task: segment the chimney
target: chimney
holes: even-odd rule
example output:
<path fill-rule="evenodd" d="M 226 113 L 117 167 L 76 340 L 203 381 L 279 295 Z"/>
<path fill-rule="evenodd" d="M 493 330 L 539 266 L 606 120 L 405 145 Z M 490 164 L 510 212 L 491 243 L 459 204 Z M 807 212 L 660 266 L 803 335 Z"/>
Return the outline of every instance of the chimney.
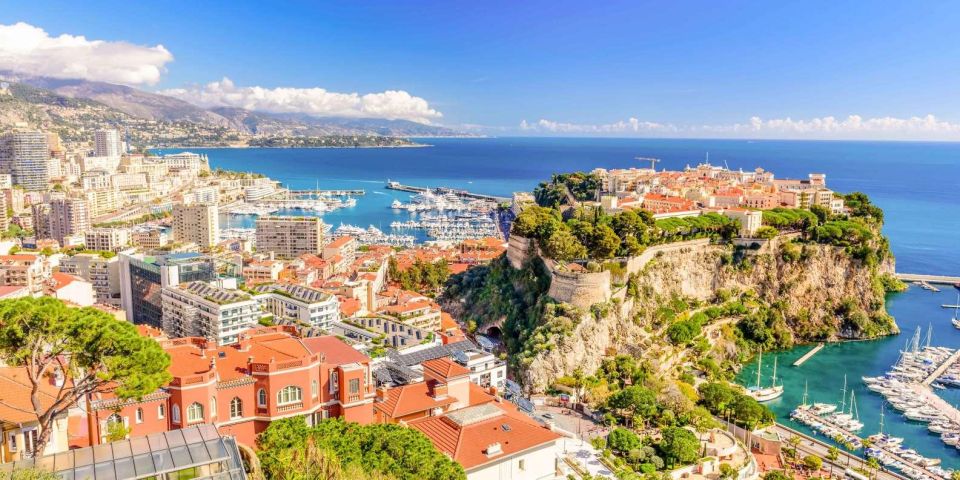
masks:
<path fill-rule="evenodd" d="M 385 386 L 381 386 L 376 389 L 376 401 L 384 401 L 389 391 L 389 388 Z"/>
<path fill-rule="evenodd" d="M 489 445 L 484 451 L 485 455 L 489 458 L 503 453 L 501 445 L 498 441 Z"/>
<path fill-rule="evenodd" d="M 430 394 L 434 399 L 440 400 L 445 399 L 448 395 L 448 387 L 445 383 L 433 382 L 428 383 Z"/>

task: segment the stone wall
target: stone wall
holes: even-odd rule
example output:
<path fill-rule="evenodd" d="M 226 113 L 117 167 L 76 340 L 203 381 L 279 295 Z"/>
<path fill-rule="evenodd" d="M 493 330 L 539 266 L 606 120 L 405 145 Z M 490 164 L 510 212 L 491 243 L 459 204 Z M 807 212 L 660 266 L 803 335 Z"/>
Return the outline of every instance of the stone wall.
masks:
<path fill-rule="evenodd" d="M 512 233 L 509 238 L 507 252 L 506 251 L 507 258 L 510 264 L 514 269 L 518 269 L 522 268 L 523 264 L 528 260 L 531 247 L 531 240 Z"/>
<path fill-rule="evenodd" d="M 611 298 L 611 276 L 609 271 L 586 273 L 575 273 L 559 271 L 551 267 L 551 274 L 552 278 L 548 295 L 558 301 L 571 304 L 583 308 L 588 308 L 593 304 L 605 302 Z"/>

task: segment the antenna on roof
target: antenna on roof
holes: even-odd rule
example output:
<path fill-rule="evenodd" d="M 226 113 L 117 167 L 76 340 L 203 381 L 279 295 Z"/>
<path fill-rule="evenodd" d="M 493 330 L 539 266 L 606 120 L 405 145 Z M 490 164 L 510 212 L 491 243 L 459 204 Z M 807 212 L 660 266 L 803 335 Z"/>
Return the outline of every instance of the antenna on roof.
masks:
<path fill-rule="evenodd" d="M 729 170 L 729 167 L 726 160 L 724 160 L 724 165 L 727 170 Z"/>

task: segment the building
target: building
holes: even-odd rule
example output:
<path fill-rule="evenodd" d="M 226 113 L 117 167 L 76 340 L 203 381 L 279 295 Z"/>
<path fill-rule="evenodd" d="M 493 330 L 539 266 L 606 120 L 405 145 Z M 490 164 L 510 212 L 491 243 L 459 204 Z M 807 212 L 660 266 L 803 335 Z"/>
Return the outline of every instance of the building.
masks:
<path fill-rule="evenodd" d="M 82 307 L 90 306 L 95 303 L 96 297 L 94 289 L 91 283 L 79 277 L 63 272 L 54 272 L 46 283 L 45 294 L 71 304 Z"/>
<path fill-rule="evenodd" d="M 78 234 L 82 234 L 90 228 L 91 217 L 87 201 L 83 199 L 68 198 L 70 199 L 54 199 L 50 201 L 49 224 L 50 238 L 56 239 L 61 245 L 65 245 L 64 238 L 70 235 Z"/>
<path fill-rule="evenodd" d="M 304 254 L 316 254 L 322 251 L 324 225 L 319 217 L 283 216 L 260 216 L 256 221 L 256 247 L 258 252 L 265 253 L 273 252 L 278 258 L 296 258 Z"/>
<path fill-rule="evenodd" d="M 469 350 L 455 353 L 453 357 L 455 361 L 466 368 L 469 372 L 470 378 L 472 382 L 484 388 L 495 387 L 497 391 L 505 391 L 506 371 L 506 362 L 498 359 L 491 353 L 478 350 Z"/>
<path fill-rule="evenodd" d="M 50 156 L 46 134 L 39 131 L 16 131 L 0 136 L 0 173 L 10 174 L 14 185 L 22 186 L 26 191 L 46 191 L 49 187 L 49 175 L 47 161 Z"/>
<path fill-rule="evenodd" d="M 278 319 L 290 320 L 301 326 L 307 326 L 328 330 L 332 323 L 339 321 L 339 303 L 336 297 L 328 293 L 304 286 L 289 284 L 260 285 L 254 289 L 258 294 L 254 297 L 262 308 L 271 313 Z"/>
<path fill-rule="evenodd" d="M 409 422 L 409 426 L 424 433 L 438 449 L 463 467 L 469 480 L 493 480 L 505 478 L 516 480 L 534 480 L 548 478 L 559 478 L 558 469 L 562 451 L 560 444 L 561 436 L 546 426 L 537 423 L 511 405 L 498 402 L 491 402 Z"/>
<path fill-rule="evenodd" d="M 185 204 L 216 204 L 219 200 L 219 189 L 214 186 L 208 186 L 194 189 L 188 193 L 184 194 L 183 200 Z"/>
<path fill-rule="evenodd" d="M 217 205 L 209 204 L 203 204 L 183 205 L 175 205 L 173 211 L 173 235 L 176 241 L 194 243 L 202 248 L 208 248 L 214 246 L 219 240 L 219 222 Z"/>
<path fill-rule="evenodd" d="M 0 286 L 9 286 L 26 287 L 31 294 L 36 294 L 41 292 L 43 287 L 43 281 L 46 276 L 45 270 L 42 258 L 38 255 L 24 254 L 15 254 L 13 255 L 0 255 Z"/>
<path fill-rule="evenodd" d="M 255 445 L 256 435 L 266 429 L 271 421 L 289 417 L 304 417 L 309 425 L 327 418 L 340 417 L 347 421 L 368 423 L 372 421 L 372 405 L 375 393 L 370 372 L 370 359 L 335 337 L 330 336 L 298 338 L 293 327 L 265 327 L 244 331 L 234 345 L 221 346 L 202 338 L 176 339 L 160 342 L 172 359 L 170 371 L 174 379 L 167 388 L 170 429 L 185 428 L 202 423 L 213 423 L 221 433 L 235 436 L 239 442 L 249 446 Z"/>
<path fill-rule="evenodd" d="M 105 129 L 96 131 L 94 135 L 94 151 L 96 156 L 103 157 L 115 157 L 119 158 L 124 153 L 123 145 L 120 134 L 117 129 Z"/>
<path fill-rule="evenodd" d="M 243 462 L 234 438 L 221 435 L 213 425 L 198 425 L 181 430 L 161 431 L 151 437 L 139 436 L 111 442 L 107 445 L 72 449 L 55 455 L 48 453 L 41 457 L 6 465 L 0 464 L 0 477 L 9 478 L 5 475 L 19 469 L 36 468 L 51 472 L 58 478 L 81 479 L 105 478 L 126 479 L 177 479 L 181 478 L 246 480 Z"/>
<path fill-rule="evenodd" d="M 130 244 L 130 230 L 126 228 L 92 228 L 84 232 L 84 244 L 86 248 L 92 250 L 117 252 L 126 247 Z"/>
<path fill-rule="evenodd" d="M 4 402 L 0 402 L 0 464 L 0 476 L 4 475 L 4 470 L 9 470 L 10 462 L 28 461 L 32 467 L 33 456 L 58 453 L 68 451 L 68 419 L 66 415 L 54 419 L 50 438 L 42 453 L 36 450 L 40 424 L 32 413 L 33 409 L 31 402 L 31 385 L 26 369 L 17 367 L 0 367 L 0 389 L 3 393 Z M 49 407 L 54 401 L 60 386 L 52 379 L 48 382 L 39 383 L 39 398 L 44 407 Z"/>
<path fill-rule="evenodd" d="M 253 260 L 244 264 L 242 270 L 244 281 L 247 286 L 251 286 L 266 283 L 273 283 L 278 281 L 284 268 L 283 262 L 278 260 Z"/>
<path fill-rule="evenodd" d="M 322 258 L 327 261 L 331 262 L 338 259 L 346 265 L 350 265 L 355 261 L 358 244 L 355 238 L 348 236 L 343 236 L 335 239 L 323 247 L 322 254 Z"/>
<path fill-rule="evenodd" d="M 374 413 L 377 423 L 404 423 L 423 418 L 439 416 L 446 412 L 461 409 L 473 405 L 493 401 L 493 397 L 484 393 L 480 387 L 470 382 L 469 370 L 445 357 L 423 361 L 421 365 L 423 372 L 423 381 L 392 388 L 382 388 L 378 390 L 377 400 L 374 404 Z"/>
<path fill-rule="evenodd" d="M 111 175 L 104 170 L 98 170 L 93 170 L 85 171 L 81 176 L 81 186 L 83 190 L 112 188 Z"/>
<path fill-rule="evenodd" d="M 194 281 L 210 282 L 216 279 L 216 271 L 212 259 L 193 253 L 178 253 L 158 257 L 121 253 L 120 258 L 121 305 L 126 314 L 126 319 L 132 323 L 148 325 L 157 328 L 163 328 L 162 294 L 163 287 Z"/>
<path fill-rule="evenodd" d="M 118 256 L 107 258 L 95 253 L 82 253 L 60 259 L 60 271 L 72 275 L 79 277 L 91 283 L 96 297 L 96 303 L 120 307 L 121 300 L 120 263 Z"/>
<path fill-rule="evenodd" d="M 167 167 L 170 171 L 187 171 L 195 175 L 202 171 L 209 170 L 208 160 L 206 155 L 202 155 L 189 152 L 179 152 L 181 153 L 162 155 L 161 160 Z"/>
<path fill-rule="evenodd" d="M 739 236 L 745 238 L 752 238 L 756 232 L 762 225 L 762 212 L 758 210 L 750 210 L 739 208 L 732 208 L 718 212 L 727 217 L 736 220 L 740 223 Z"/>
<path fill-rule="evenodd" d="M 121 156 L 88 156 L 82 158 L 80 166 L 81 171 L 85 173 L 95 171 L 101 171 L 105 172 L 109 175 L 117 172 L 121 161 Z"/>
<path fill-rule="evenodd" d="M 225 289 L 207 282 L 193 281 L 187 283 L 165 286 L 162 290 L 162 317 L 163 331 L 172 338 L 185 337 L 201 337 L 225 345 L 237 342 L 241 331 L 257 326 L 262 314 L 257 300 L 242 291 Z"/>
<path fill-rule="evenodd" d="M 134 245 L 147 249 L 155 249 L 167 245 L 170 241 L 170 234 L 167 228 L 156 226 L 143 225 L 136 228 L 131 233 L 131 240 Z"/>

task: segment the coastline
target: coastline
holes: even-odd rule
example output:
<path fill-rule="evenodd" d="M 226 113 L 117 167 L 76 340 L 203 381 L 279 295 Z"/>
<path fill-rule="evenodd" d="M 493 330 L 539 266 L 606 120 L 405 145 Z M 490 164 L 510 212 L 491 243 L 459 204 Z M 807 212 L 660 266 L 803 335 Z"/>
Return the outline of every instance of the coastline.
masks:
<path fill-rule="evenodd" d="M 192 145 L 173 145 L 160 147 L 156 146 L 144 147 L 149 150 L 168 149 L 186 149 L 190 148 L 215 149 L 251 149 L 255 148 L 284 150 L 289 149 L 300 149 L 304 150 L 321 149 L 384 149 L 407 148 L 418 148 L 433 147 L 436 145 L 428 144 L 414 144 L 410 145 L 394 145 L 372 146 L 311 146 L 307 147 L 291 146 L 262 146 L 240 145 L 224 145 L 214 146 Z"/>

